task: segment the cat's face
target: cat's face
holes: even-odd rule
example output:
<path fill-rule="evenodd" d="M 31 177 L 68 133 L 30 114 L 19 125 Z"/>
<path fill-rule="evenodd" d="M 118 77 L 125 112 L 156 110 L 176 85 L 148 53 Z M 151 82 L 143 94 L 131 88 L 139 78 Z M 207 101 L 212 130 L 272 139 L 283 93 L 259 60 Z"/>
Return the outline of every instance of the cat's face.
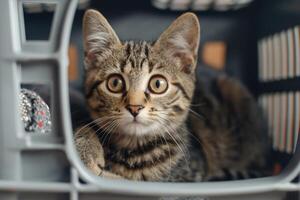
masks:
<path fill-rule="evenodd" d="M 196 64 L 198 46 L 199 44 L 199 26 L 197 18 L 192 14 L 186 14 L 177 19 L 160 37 L 154 44 L 143 42 L 136 43 L 130 42 L 121 43 L 113 30 L 102 15 L 98 11 L 90 10 L 86 12 L 84 19 L 84 44 L 86 55 L 85 61 L 86 69 L 86 89 L 88 102 L 92 116 L 104 131 L 139 135 L 164 132 L 168 131 L 170 132 L 182 123 L 186 118 L 193 94 L 195 78 L 194 72 Z"/>

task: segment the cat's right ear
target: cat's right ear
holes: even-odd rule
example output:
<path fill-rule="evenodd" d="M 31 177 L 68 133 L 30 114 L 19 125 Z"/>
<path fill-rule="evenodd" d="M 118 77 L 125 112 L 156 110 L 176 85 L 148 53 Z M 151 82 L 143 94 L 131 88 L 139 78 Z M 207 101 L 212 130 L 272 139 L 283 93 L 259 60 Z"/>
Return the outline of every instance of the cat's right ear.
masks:
<path fill-rule="evenodd" d="M 175 59 L 180 61 L 181 65 L 181 70 L 184 72 L 189 74 L 194 72 L 195 70 L 197 59 L 200 37 L 200 26 L 198 18 L 195 14 L 191 13 L 185 13 L 176 19 L 161 35 L 154 45 L 154 50 L 167 57 L 171 59 Z"/>
<path fill-rule="evenodd" d="M 95 10 L 91 9 L 85 12 L 83 19 L 83 42 L 85 54 L 88 59 L 92 60 L 96 58 L 99 59 L 103 58 L 109 54 L 113 48 L 117 45 L 122 45 L 118 37 L 103 15 L 99 12 Z"/>

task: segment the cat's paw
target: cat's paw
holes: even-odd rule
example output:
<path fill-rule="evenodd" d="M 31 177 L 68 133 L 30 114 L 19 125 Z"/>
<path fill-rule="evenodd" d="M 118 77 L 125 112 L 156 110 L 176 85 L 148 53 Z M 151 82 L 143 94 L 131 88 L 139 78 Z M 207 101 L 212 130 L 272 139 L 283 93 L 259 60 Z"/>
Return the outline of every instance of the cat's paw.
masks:
<path fill-rule="evenodd" d="M 77 151 L 81 159 L 87 168 L 89 168 L 94 174 L 98 176 L 101 175 L 104 169 L 105 165 L 104 152 L 102 147 L 96 134 L 92 129 L 88 128 L 81 128 L 76 131 L 75 136 L 75 143 Z"/>
<path fill-rule="evenodd" d="M 91 155 L 85 155 L 85 159 L 84 160 L 85 166 L 89 168 L 95 175 L 100 176 L 101 176 L 104 170 L 104 164 L 101 160 L 93 158 Z"/>
<path fill-rule="evenodd" d="M 88 169 L 92 171 L 95 175 L 107 178 L 121 179 L 122 177 L 118 175 L 112 173 L 104 169 L 105 168 L 105 164 L 104 151 L 96 133 L 91 129 L 89 128 L 85 128 L 83 129 L 79 129 L 76 131 L 75 138 L 75 143 L 78 154 L 79 152 L 80 158 Z"/>

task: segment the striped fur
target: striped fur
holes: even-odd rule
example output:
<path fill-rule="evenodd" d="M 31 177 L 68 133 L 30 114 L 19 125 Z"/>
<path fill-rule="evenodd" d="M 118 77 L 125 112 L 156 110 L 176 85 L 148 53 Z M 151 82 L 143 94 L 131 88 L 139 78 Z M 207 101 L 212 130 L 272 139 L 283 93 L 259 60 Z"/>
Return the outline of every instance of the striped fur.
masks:
<path fill-rule="evenodd" d="M 225 169 L 231 167 L 237 170 L 243 170 L 254 164 L 262 165 L 263 161 L 260 146 L 250 159 L 242 159 L 236 150 L 245 150 L 239 146 L 240 138 L 235 137 L 233 127 L 223 122 L 227 116 L 234 121 L 238 117 L 252 118 L 252 111 L 246 108 L 255 105 L 254 100 L 247 91 L 239 84 L 226 79 L 218 88 L 222 97 L 226 97 L 226 90 L 236 91 L 238 97 L 226 99 L 224 106 L 220 106 L 217 99 L 197 89 L 197 98 L 193 97 L 196 79 L 194 73 L 196 65 L 199 42 L 199 25 L 196 16 L 189 13 L 181 16 L 164 32 L 156 42 L 152 43 L 144 41 L 139 42 L 129 41 L 121 43 L 113 30 L 102 15 L 98 11 L 88 10 L 85 15 L 83 22 L 86 73 L 85 78 L 85 85 L 86 97 L 90 112 L 94 121 L 76 133 L 79 137 L 74 138 L 82 159 L 89 158 L 83 162 L 93 171 L 104 171 L 104 175 L 109 173 L 128 179 L 154 181 L 163 180 L 178 181 L 207 180 L 215 176 Z M 149 88 L 149 82 L 153 76 L 163 76 L 169 85 L 163 94 L 154 94 Z M 124 86 L 120 92 L 114 93 L 108 89 L 108 78 L 117 74 Z M 82 146 L 87 146 L 91 143 L 89 138 L 97 138 L 97 146 L 103 147 L 103 152 L 88 153 L 82 150 Z M 260 128 L 256 120 L 250 121 L 255 128 L 245 131 L 245 138 L 252 142 L 258 142 L 250 136 L 260 133 Z M 191 111 L 191 103 L 197 101 L 202 102 L 210 104 Z M 141 110 L 137 116 L 131 115 L 127 107 L 138 106 Z M 231 106 L 235 105 L 236 113 L 232 117 Z M 98 157 L 102 157 L 101 162 L 96 170 Z M 199 114 L 207 115 L 204 120 L 199 118 Z M 247 112 L 240 110 L 239 105 L 245 107 Z M 188 129 L 186 124 L 189 114 L 194 114 L 189 117 Z M 244 104 L 245 98 L 248 103 Z M 249 142 L 245 141 L 246 147 Z M 196 119 L 193 115 L 197 115 Z"/>

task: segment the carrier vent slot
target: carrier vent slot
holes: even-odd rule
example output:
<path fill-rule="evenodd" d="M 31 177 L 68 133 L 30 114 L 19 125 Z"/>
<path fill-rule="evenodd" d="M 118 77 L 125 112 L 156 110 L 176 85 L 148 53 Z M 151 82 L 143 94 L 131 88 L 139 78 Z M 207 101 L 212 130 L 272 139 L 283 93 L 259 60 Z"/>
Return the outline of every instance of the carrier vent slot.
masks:
<path fill-rule="evenodd" d="M 300 91 L 293 92 L 280 92 L 266 94 L 261 96 L 259 100 L 265 114 L 265 116 L 268 122 L 269 134 L 272 139 L 272 145 L 274 150 L 277 151 L 290 154 L 295 152 L 295 147 L 296 149 L 298 139 L 300 124 Z"/>
<path fill-rule="evenodd" d="M 258 68 L 259 76 L 259 80 L 262 82 L 276 81 L 281 80 L 292 79 L 300 76 L 300 27 L 298 26 L 261 39 L 258 43 L 258 50 L 259 70 Z"/>
<path fill-rule="evenodd" d="M 56 4 L 52 3 L 37 3 L 25 2 L 27 3 L 23 3 L 23 8 L 22 6 L 24 18 L 24 31 L 26 41 L 33 40 L 49 40 L 51 36 L 50 34 L 55 11 L 56 7 Z"/>

